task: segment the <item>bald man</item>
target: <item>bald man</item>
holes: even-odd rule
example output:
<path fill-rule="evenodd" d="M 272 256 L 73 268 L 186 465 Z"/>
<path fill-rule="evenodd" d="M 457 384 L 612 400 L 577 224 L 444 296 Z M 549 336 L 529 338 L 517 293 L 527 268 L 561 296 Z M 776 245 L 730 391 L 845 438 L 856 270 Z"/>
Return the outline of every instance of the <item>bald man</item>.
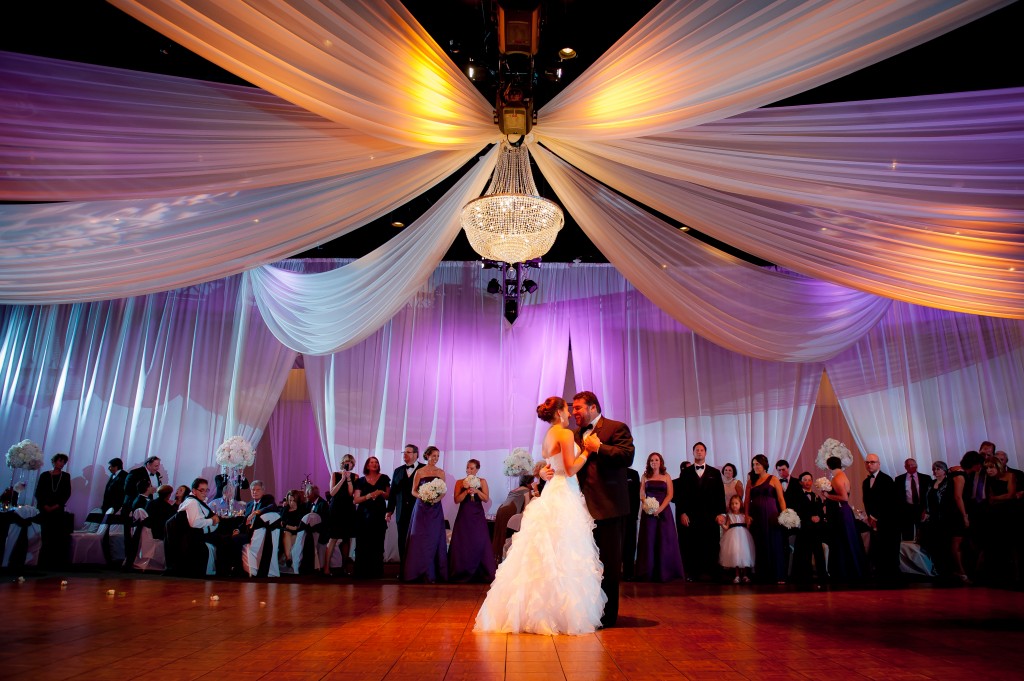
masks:
<path fill-rule="evenodd" d="M 862 482 L 862 487 L 867 523 L 871 529 L 869 552 L 869 559 L 876 578 L 882 580 L 892 580 L 900 577 L 899 556 L 900 547 L 899 520 L 895 503 L 897 491 L 893 479 L 888 475 L 880 470 L 880 460 L 877 454 L 869 453 L 864 461 L 869 476 Z"/>

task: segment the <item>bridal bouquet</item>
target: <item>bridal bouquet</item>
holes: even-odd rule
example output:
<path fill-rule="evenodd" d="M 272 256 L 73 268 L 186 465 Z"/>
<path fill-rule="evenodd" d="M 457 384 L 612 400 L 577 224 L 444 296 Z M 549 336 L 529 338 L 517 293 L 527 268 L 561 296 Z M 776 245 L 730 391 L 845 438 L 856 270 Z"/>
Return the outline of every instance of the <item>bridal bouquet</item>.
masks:
<path fill-rule="evenodd" d="M 656 498 L 648 496 L 643 501 L 642 505 L 644 513 L 652 516 L 657 514 L 661 503 Z"/>
<path fill-rule="evenodd" d="M 778 522 L 780 526 L 786 529 L 797 529 L 802 525 L 799 516 L 795 510 L 787 508 L 786 510 L 782 511 L 778 517 Z"/>
<path fill-rule="evenodd" d="M 853 457 L 851 452 L 845 444 L 833 438 L 829 438 L 820 446 L 816 459 L 816 464 L 818 468 L 823 470 L 827 469 L 827 459 L 834 456 L 840 458 L 843 469 L 847 468 L 853 464 Z"/>
<path fill-rule="evenodd" d="M 419 497 L 425 504 L 433 505 L 439 502 L 447 492 L 447 488 L 445 483 L 441 478 L 437 478 L 421 485 L 418 490 Z"/>
<path fill-rule="evenodd" d="M 823 493 L 832 491 L 832 487 L 831 483 L 829 479 L 825 477 L 822 477 L 817 479 L 814 483 L 814 488 L 820 492 Z"/>
<path fill-rule="evenodd" d="M 513 450 L 505 459 L 503 463 L 504 467 L 504 474 L 507 476 L 517 476 L 532 473 L 534 465 L 529 453 L 525 448 L 520 447 Z"/>
<path fill-rule="evenodd" d="M 238 469 L 253 465 L 255 458 L 255 454 L 252 445 L 246 440 L 240 436 L 235 435 L 225 440 L 218 448 L 216 452 L 216 463 L 220 466 L 232 469 Z"/>
<path fill-rule="evenodd" d="M 463 486 L 467 488 L 474 489 L 480 489 L 481 485 L 480 480 L 477 476 L 473 475 L 468 475 L 463 482 Z"/>
<path fill-rule="evenodd" d="M 37 444 L 31 441 L 26 439 L 10 447 L 6 456 L 6 464 L 10 469 L 39 470 L 43 465 L 43 452 Z"/>

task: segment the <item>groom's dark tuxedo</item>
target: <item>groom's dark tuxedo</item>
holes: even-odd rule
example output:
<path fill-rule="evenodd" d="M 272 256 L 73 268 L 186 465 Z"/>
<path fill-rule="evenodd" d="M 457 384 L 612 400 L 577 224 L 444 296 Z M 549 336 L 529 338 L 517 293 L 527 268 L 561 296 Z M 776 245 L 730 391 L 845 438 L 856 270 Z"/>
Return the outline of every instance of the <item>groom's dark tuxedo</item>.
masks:
<path fill-rule="evenodd" d="M 705 575 L 714 579 L 719 573 L 718 567 L 720 534 L 717 517 L 725 513 L 724 485 L 720 471 L 705 462 L 702 475 L 698 475 L 698 465 L 687 467 L 680 475 L 680 504 L 676 511 L 680 517 L 680 528 L 683 538 L 685 572 L 689 578 L 695 579 Z M 689 520 L 689 527 L 683 527 L 681 518 L 685 513 Z"/>
<path fill-rule="evenodd" d="M 608 599 L 602 621 L 603 626 L 614 626 L 617 620 L 622 559 L 624 522 L 630 512 L 629 489 L 626 471 L 633 463 L 635 449 L 630 431 L 627 424 L 602 417 L 597 418 L 593 429 L 584 426 L 574 436 L 582 450 L 583 437 L 593 431 L 601 442 L 599 450 L 591 454 L 576 476 L 590 513 L 596 522 L 594 536 L 604 568 L 602 588 Z"/>

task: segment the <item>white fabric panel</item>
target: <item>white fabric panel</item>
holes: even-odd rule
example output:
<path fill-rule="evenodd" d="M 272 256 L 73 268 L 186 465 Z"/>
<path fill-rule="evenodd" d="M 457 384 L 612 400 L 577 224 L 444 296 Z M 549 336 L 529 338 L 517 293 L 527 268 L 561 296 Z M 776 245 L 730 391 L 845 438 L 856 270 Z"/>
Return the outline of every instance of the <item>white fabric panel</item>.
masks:
<path fill-rule="evenodd" d="M 576 278 L 573 288 L 581 298 L 569 319 L 572 348 L 572 362 L 577 390 L 591 390 L 598 396 L 605 417 L 624 421 L 630 426 L 636 446 L 635 468 L 642 471 L 649 452 L 660 452 L 674 477 L 682 460 L 692 460 L 691 447 L 700 440 L 708 447 L 708 462 L 717 467 L 731 461 L 743 475 L 749 471 L 751 457 L 762 452 L 773 461 L 782 458 L 796 460 L 808 430 L 821 377 L 822 364 L 767 362 L 724 350 L 687 330 L 636 291 L 620 274 L 610 267 L 580 266 L 572 269 Z"/>
<path fill-rule="evenodd" d="M 660 212 L 739 249 L 805 275 L 874 294 L 926 306 L 992 316 L 1024 318 L 1024 233 L 1019 224 L 986 220 L 987 210 L 961 205 L 960 221 L 951 223 L 878 214 L 846 212 L 737 195 L 651 174 L 568 146 L 551 145 L 568 162 L 607 185 Z"/>
<path fill-rule="evenodd" d="M 336 270 L 314 274 L 302 274 L 271 267 L 265 267 L 245 272 L 245 280 L 250 283 L 264 319 L 280 342 L 305 354 L 328 354 L 351 346 L 373 333 L 397 312 L 429 278 L 461 229 L 459 217 L 464 205 L 481 194 L 494 168 L 499 147 L 494 147 L 484 158 L 421 217 L 391 240 L 363 258 Z"/>
<path fill-rule="evenodd" d="M 567 88 L 539 111 L 537 131 L 560 140 L 602 140 L 650 135 L 709 122 L 747 111 L 785 98 L 847 74 L 926 41 L 1010 3 L 1006 0 L 778 0 L 771 2 L 664 0 Z"/>
<path fill-rule="evenodd" d="M 839 353 L 871 329 L 886 311 L 892 301 L 802 276 L 759 268 L 685 235 L 589 178 L 535 144 L 530 150 L 553 189 L 588 237 L 631 284 L 670 316 L 719 346 L 751 357 L 779 361 L 819 361 Z"/>
<path fill-rule="evenodd" d="M 166 197 L 268 187 L 331 177 L 385 166 L 426 153 L 421 149 L 390 143 L 336 124 L 257 88 L 228 85 L 0 52 L 0 165 L 5 171 L 0 178 L 0 200 L 24 201 L 85 200 Z"/>
<path fill-rule="evenodd" d="M 111 0 L 112 4 L 194 52 L 263 89 L 327 119 L 398 144 L 428 149 L 477 148 L 500 139 L 492 118 L 492 107 L 398 0 L 349 0 L 327 3 L 316 0 L 241 0 L 229 3 L 215 3 L 202 0 Z"/>
<path fill-rule="evenodd" d="M 1008 453 L 1011 466 L 1018 468 L 1024 461 L 1024 412 L 1019 408 L 1024 402 L 1024 322 L 940 312 L 897 302 L 876 328 L 847 351 L 827 362 L 827 371 L 861 452 L 878 454 L 884 471 L 894 476 L 903 472 L 904 459 L 914 457 L 922 471 L 929 472 L 933 462 L 941 460 L 957 466 L 964 452 L 977 449 L 982 441 L 989 440 Z"/>
<path fill-rule="evenodd" d="M 138 295 L 210 281 L 292 255 L 339 236 L 378 217 L 440 181 L 474 157 L 475 151 L 434 152 L 386 166 L 325 179 L 272 188 L 164 199 L 0 206 L 0 303 L 14 304 L 85 301 Z"/>

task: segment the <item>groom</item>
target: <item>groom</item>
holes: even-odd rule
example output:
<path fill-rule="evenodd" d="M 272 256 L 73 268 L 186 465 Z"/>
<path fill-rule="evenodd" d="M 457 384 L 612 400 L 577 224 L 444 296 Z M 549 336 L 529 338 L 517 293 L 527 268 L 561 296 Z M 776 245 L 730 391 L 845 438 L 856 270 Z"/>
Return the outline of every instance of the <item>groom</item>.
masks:
<path fill-rule="evenodd" d="M 576 443 L 590 455 L 576 476 L 590 513 L 596 523 L 594 536 L 604 568 L 602 588 L 608 599 L 601 622 L 604 627 L 614 626 L 617 622 L 619 599 L 619 585 L 621 573 L 624 526 L 630 507 L 626 469 L 633 465 L 634 447 L 630 431 L 627 424 L 602 417 L 599 400 L 593 392 L 584 391 L 573 396 L 572 413 L 579 428 L 575 436 Z M 553 472 L 547 467 L 542 475 L 546 481 L 553 477 Z"/>

